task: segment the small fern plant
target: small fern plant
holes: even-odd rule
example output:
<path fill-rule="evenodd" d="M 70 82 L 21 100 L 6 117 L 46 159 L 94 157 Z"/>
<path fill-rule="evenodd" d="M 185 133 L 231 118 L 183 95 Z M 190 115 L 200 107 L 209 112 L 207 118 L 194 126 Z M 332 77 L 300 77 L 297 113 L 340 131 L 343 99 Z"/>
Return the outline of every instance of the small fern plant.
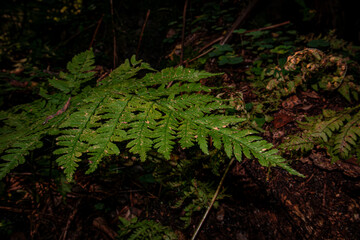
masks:
<path fill-rule="evenodd" d="M 191 185 L 187 189 L 180 192 L 184 195 L 174 204 L 173 208 L 179 208 L 184 205 L 184 216 L 179 218 L 184 222 L 184 229 L 190 225 L 192 216 L 193 216 L 194 212 L 198 212 L 203 210 L 207 208 L 215 192 L 215 190 L 211 183 L 202 182 L 194 179 L 191 181 Z M 230 196 L 224 193 L 226 189 L 223 189 L 217 197 L 217 199 L 214 203 L 214 209 L 218 208 L 219 204 L 218 201 Z"/>
<path fill-rule="evenodd" d="M 139 221 L 137 217 L 135 217 L 129 220 L 125 219 L 126 218 L 119 217 L 120 222 L 118 234 L 117 239 L 130 240 L 173 240 L 177 239 L 177 237 L 170 227 L 164 226 L 159 223 L 152 220 L 145 220 Z"/>
<path fill-rule="evenodd" d="M 145 161 L 149 151 L 156 151 L 168 160 L 176 143 L 185 149 L 197 145 L 205 154 L 209 154 L 209 137 L 215 148 L 224 150 L 229 158 L 234 157 L 241 162 L 243 154 L 248 158 L 255 157 L 264 167 L 279 166 L 293 174 L 302 175 L 291 168 L 272 145 L 257 135 L 256 131 L 249 129 L 237 129 L 235 125 L 245 120 L 236 116 L 226 115 L 230 107 L 227 101 L 205 93 L 210 93 L 212 89 L 200 84 L 200 79 L 218 75 L 181 67 L 175 68 L 166 68 L 159 72 L 150 72 L 140 78 L 138 73 L 142 70 L 155 71 L 149 65 L 137 60 L 133 57 L 113 71 L 104 79 L 96 79 L 94 69 L 94 54 L 90 49 L 74 57 L 68 64 L 66 73 L 62 72 L 56 77 L 48 81 L 52 88 L 39 90 L 42 98 L 31 103 L 17 106 L 9 110 L 0 113 L 1 129 L 0 150 L 1 148 L 0 179 L 24 162 L 31 152 L 42 147 L 46 141 L 55 137 L 56 149 L 52 152 L 57 156 L 56 162 L 63 170 L 68 180 L 72 180 L 80 162 L 88 166 L 86 173 L 93 173 L 105 157 L 120 154 L 119 144 L 124 143 L 129 152 L 140 156 L 141 161 Z"/>
<path fill-rule="evenodd" d="M 340 159 L 347 159 L 358 154 L 360 150 L 359 146 L 360 132 L 360 110 L 359 112 L 360 105 L 352 108 L 349 108 L 339 112 L 328 110 L 324 110 L 322 115 L 312 117 L 308 117 L 305 122 L 300 122 L 299 125 L 303 130 L 298 135 L 289 136 L 287 141 L 279 146 L 281 148 L 285 150 L 300 151 L 304 153 L 308 152 L 316 146 L 324 147 L 332 158 L 332 163 Z"/>

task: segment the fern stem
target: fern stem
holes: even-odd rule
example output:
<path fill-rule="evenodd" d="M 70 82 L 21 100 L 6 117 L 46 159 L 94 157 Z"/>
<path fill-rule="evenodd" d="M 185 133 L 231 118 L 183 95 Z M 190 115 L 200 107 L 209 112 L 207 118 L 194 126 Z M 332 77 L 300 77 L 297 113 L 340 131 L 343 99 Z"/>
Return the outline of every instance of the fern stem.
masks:
<path fill-rule="evenodd" d="M 220 181 L 216 191 L 211 201 L 209 206 L 208 207 L 197 228 L 194 234 L 193 235 L 191 240 L 193 240 L 195 239 L 203 224 L 212 207 L 219 193 L 225 178 L 231 166 L 235 159 L 235 157 L 233 157 L 229 163 Z"/>

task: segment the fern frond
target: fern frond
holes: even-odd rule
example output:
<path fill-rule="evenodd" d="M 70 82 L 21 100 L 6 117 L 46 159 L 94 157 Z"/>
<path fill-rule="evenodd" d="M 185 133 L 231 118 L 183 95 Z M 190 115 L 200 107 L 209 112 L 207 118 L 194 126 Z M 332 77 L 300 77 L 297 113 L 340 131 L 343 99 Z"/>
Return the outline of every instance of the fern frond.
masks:
<path fill-rule="evenodd" d="M 135 116 L 135 121 L 130 123 L 130 128 L 128 131 L 128 140 L 130 140 L 127 146 L 131 152 L 139 154 L 142 161 L 146 161 L 146 154 L 152 147 L 153 143 L 152 139 L 153 135 L 153 131 L 157 125 L 156 120 L 160 119 L 161 113 L 156 109 L 156 105 L 152 102 L 146 102 L 142 103 L 140 100 L 137 111 L 142 111 Z"/>
<path fill-rule="evenodd" d="M 321 121 L 315 124 L 312 135 L 314 137 L 321 137 L 324 142 L 328 142 L 329 138 L 331 138 L 334 131 L 336 131 L 340 129 L 344 124 L 344 122 L 351 118 L 349 114 L 338 114 L 338 115 L 326 121 Z"/>
<path fill-rule="evenodd" d="M 92 71 L 94 68 L 93 64 L 95 63 L 94 56 L 92 50 L 88 50 L 73 57 L 72 61 L 67 64 L 68 73 L 60 72 L 59 76 L 62 80 L 54 78 L 49 80 L 49 83 L 54 87 L 66 94 L 70 93 L 74 95 L 79 92 L 80 85 L 93 79 L 95 72 Z"/>
<path fill-rule="evenodd" d="M 357 114 L 353 116 L 353 118 L 342 127 L 340 132 L 335 138 L 335 140 L 334 153 L 340 155 L 341 158 L 348 158 L 350 152 L 352 148 L 358 144 L 358 137 L 360 137 L 360 112 L 357 113 Z"/>
<path fill-rule="evenodd" d="M 2 126 L 0 130 L 0 150 L 2 162 L 0 162 L 0 179 L 10 172 L 18 166 L 24 163 L 26 158 L 30 152 L 43 146 L 42 139 L 43 137 L 52 133 L 59 122 L 55 121 L 51 124 L 43 125 L 46 116 L 53 112 L 56 107 L 53 105 L 46 104 L 46 102 L 42 100 L 37 100 L 30 104 L 26 104 L 17 106 L 5 112 L 3 110 L 0 114 L 0 119 Z"/>
<path fill-rule="evenodd" d="M 167 159 L 170 159 L 170 154 L 172 150 L 175 143 L 175 132 L 179 124 L 175 117 L 173 113 L 169 113 L 169 114 L 162 117 L 161 118 L 156 129 L 155 129 L 153 137 L 154 137 L 154 141 L 155 145 L 154 146 L 158 151 L 160 153 Z"/>
<path fill-rule="evenodd" d="M 41 132 L 34 134 L 28 134 L 25 136 L 21 136 L 17 137 L 18 141 L 14 142 L 8 150 L 4 154 L 1 158 L 6 162 L 0 163 L 0 179 L 1 179 L 19 165 L 25 163 L 25 157 L 33 150 L 41 147 L 42 143 L 40 140 L 42 136 Z M 14 135 L 9 136 L 4 136 L 4 140 L 12 138 L 14 141 Z"/>
<path fill-rule="evenodd" d="M 81 156 L 87 151 L 88 145 L 84 138 L 90 129 L 88 127 L 90 124 L 91 117 L 94 116 L 96 111 L 104 100 L 106 96 L 99 96 L 96 98 L 86 100 L 86 105 L 84 105 L 75 112 L 59 126 L 61 130 L 61 134 L 57 139 L 57 145 L 62 147 L 54 151 L 54 154 L 63 154 L 57 160 L 58 164 L 63 168 L 66 175 L 68 179 L 71 179 L 78 165 L 77 162 L 81 161 Z"/>
<path fill-rule="evenodd" d="M 299 136 L 290 136 L 288 141 L 287 141 L 283 143 L 278 147 L 281 149 L 286 149 L 292 151 L 301 151 L 302 153 L 307 152 L 314 148 L 315 142 L 316 142 L 314 138 L 310 134 L 305 133 Z"/>
<path fill-rule="evenodd" d="M 144 220 L 140 221 L 135 217 L 134 219 L 128 220 L 124 218 L 119 218 L 121 225 L 119 225 L 120 230 L 118 231 L 119 235 L 119 239 L 134 240 L 147 240 L 151 239 L 158 240 L 166 239 L 169 240 L 173 240 L 177 239 L 177 237 L 170 227 L 164 226 L 159 223 L 152 220 Z"/>
<path fill-rule="evenodd" d="M 126 140 L 126 132 L 123 128 L 126 123 L 126 119 L 130 118 L 129 115 L 130 113 L 126 110 L 129 106 L 129 102 L 131 101 L 131 97 L 116 98 L 116 99 L 108 97 L 101 108 L 98 108 L 97 115 L 100 116 L 97 122 L 90 127 L 99 126 L 93 134 L 88 134 L 82 138 L 88 142 L 88 153 L 91 157 L 89 159 L 89 168 L 86 173 L 90 173 L 96 170 L 97 167 L 101 160 L 106 156 L 120 153 L 120 150 L 114 142 L 120 142 Z M 119 123 L 123 123 L 122 125 Z"/>
<path fill-rule="evenodd" d="M 288 141 L 280 145 L 280 148 L 290 150 L 301 150 L 301 152 L 307 152 L 314 148 L 315 145 L 319 145 L 325 147 L 330 155 L 333 157 L 333 162 L 337 161 L 340 158 L 345 159 L 350 157 L 350 153 L 354 148 L 358 147 L 358 141 L 360 134 L 360 113 L 358 110 L 360 106 L 357 106 L 353 108 L 349 108 L 339 112 L 324 110 L 322 115 L 316 116 L 311 118 L 307 118 L 307 122 L 299 123 L 299 126 L 306 130 L 298 135 L 290 136 Z"/>
<path fill-rule="evenodd" d="M 4 126 L 1 129 L 0 147 L 1 159 L 5 161 L 0 164 L 0 179 L 4 177 L 8 173 L 19 165 L 25 163 L 25 158 L 32 151 L 36 149 L 41 148 L 43 144 L 41 138 L 52 131 L 50 124 L 45 126 L 41 123 L 45 120 L 38 116 L 45 116 L 49 111 L 44 104 L 44 102 L 37 100 L 32 106 L 26 105 L 20 105 L 11 110 L 13 112 L 1 112 L 1 121 Z"/>
<path fill-rule="evenodd" d="M 198 92 L 210 92 L 211 88 L 200 85 L 200 79 L 217 75 L 192 69 L 178 68 L 168 68 L 156 73 L 148 73 L 143 78 L 137 79 L 133 77 L 141 70 L 153 70 L 148 65 L 132 58 L 113 71 L 107 78 L 100 82 L 99 86 L 82 88 L 80 93 L 71 97 L 71 101 L 64 114 L 56 115 L 45 125 L 34 125 L 34 131 L 28 132 L 29 136 L 33 135 L 35 145 L 25 145 L 20 143 L 28 141 L 25 136 L 16 139 L 17 145 L 10 146 L 0 145 L 9 154 L 18 153 L 17 163 L 24 162 L 24 158 L 19 157 L 27 154 L 41 143 L 41 136 L 55 134 L 58 148 L 52 153 L 60 155 L 56 161 L 63 168 L 67 178 L 71 180 L 80 162 L 87 159 L 89 167 L 87 174 L 95 171 L 103 158 L 120 152 L 117 144 L 124 143 L 131 153 L 139 154 L 142 161 L 146 161 L 147 153 L 154 148 L 168 160 L 175 144 L 179 143 L 182 148 L 189 148 L 197 144 L 204 154 L 209 154 L 209 139 L 213 139 L 213 145 L 219 149 L 223 148 L 229 157 L 235 156 L 240 162 L 243 154 L 248 158 L 256 157 L 263 166 L 279 166 L 292 173 L 299 174 L 289 167 L 273 148 L 272 144 L 268 143 L 251 130 L 239 130 L 234 127 L 245 119 L 226 115 L 228 109 L 232 108 L 228 102 L 208 94 L 204 95 Z M 80 84 L 92 79 L 93 52 L 88 51 L 74 57 L 68 65 L 68 73 L 62 73 L 60 77 L 64 80 L 49 80 L 52 85 L 65 93 L 76 94 L 80 89 Z M 37 118 L 42 121 L 49 115 L 53 116 L 54 109 L 38 108 Z M 1 164 L 4 175 L 16 165 L 15 162 Z M 67 95 L 61 94 L 56 97 L 57 110 L 64 99 L 69 99 Z M 2 158 L 8 162 L 10 155 Z M 48 106 L 55 106 L 50 100 Z M 10 150 L 19 148 L 21 150 Z"/>
<path fill-rule="evenodd" d="M 142 61 L 137 61 L 133 55 L 131 59 L 131 60 L 126 59 L 125 62 L 118 67 L 110 73 L 108 77 L 102 81 L 101 80 L 101 85 L 113 84 L 120 83 L 123 88 L 130 88 L 134 86 L 134 82 L 129 79 L 132 79 L 139 71 L 144 70 L 156 71 L 154 69 L 150 67 L 150 65 L 146 63 L 142 63 Z"/>

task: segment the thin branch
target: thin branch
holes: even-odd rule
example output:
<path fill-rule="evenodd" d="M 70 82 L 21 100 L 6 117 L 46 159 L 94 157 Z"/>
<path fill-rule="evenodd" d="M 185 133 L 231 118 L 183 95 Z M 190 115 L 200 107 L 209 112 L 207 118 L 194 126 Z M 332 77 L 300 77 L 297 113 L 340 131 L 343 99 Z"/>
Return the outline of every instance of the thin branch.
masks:
<path fill-rule="evenodd" d="M 114 20 L 114 13 L 113 4 L 113 0 L 110 0 L 111 12 L 112 27 L 113 37 L 113 68 L 115 69 L 117 65 L 118 59 L 117 53 L 116 36 Z"/>
<path fill-rule="evenodd" d="M 104 16 L 104 15 L 103 13 L 97 24 L 97 26 L 94 32 L 91 42 L 89 46 L 89 49 L 91 49 L 94 41 L 96 37 L 98 31 Z"/>
<path fill-rule="evenodd" d="M 224 45 L 230 37 L 235 29 L 238 27 L 247 16 L 256 4 L 258 0 L 252 0 L 246 8 L 241 11 L 238 17 L 235 22 L 234 22 L 232 26 L 223 39 L 221 40 L 220 45 Z"/>
<path fill-rule="evenodd" d="M 186 15 L 186 11 L 188 3 L 188 0 L 185 0 L 185 2 L 183 12 L 183 22 L 182 31 L 181 48 L 180 61 L 180 65 L 182 65 L 183 61 L 184 45 L 185 35 L 185 31 Z"/>
<path fill-rule="evenodd" d="M 286 21 L 284 22 L 270 26 L 257 29 L 254 29 L 246 31 L 240 34 L 243 34 L 251 32 L 260 31 L 276 28 L 290 23 L 290 21 Z M 212 41 L 200 49 L 199 52 L 201 52 L 203 51 L 217 42 L 221 41 L 224 37 L 225 36 L 222 36 Z M 186 63 L 189 63 L 194 61 L 199 58 L 214 50 L 216 48 L 211 48 L 209 49 L 203 53 L 202 53 L 196 57 L 190 60 L 183 61 Z"/>
<path fill-rule="evenodd" d="M 41 124 L 45 125 L 48 121 L 56 116 L 57 116 L 65 112 L 68 108 L 70 104 L 71 97 L 69 97 L 67 101 L 63 107 L 55 113 L 47 117 L 43 123 Z"/>
<path fill-rule="evenodd" d="M 257 29 L 249 30 L 244 32 L 243 34 L 251 32 L 260 31 L 271 29 L 276 28 L 281 26 L 286 25 L 290 23 L 290 21 L 287 21 L 277 24 L 261 28 Z"/>
<path fill-rule="evenodd" d="M 94 26 L 96 25 L 94 24 L 92 24 L 90 25 L 85 28 L 81 30 L 80 30 L 66 40 L 64 41 L 63 41 L 56 46 L 53 50 L 54 51 L 55 51 L 61 47 L 66 45 L 69 42 L 87 30 L 93 27 Z"/>
<path fill-rule="evenodd" d="M 81 201 L 81 199 L 79 199 L 76 203 L 74 207 L 72 212 L 68 218 L 68 220 L 66 224 L 65 228 L 62 233 L 60 237 L 60 240 L 66 240 L 67 238 L 67 234 L 70 227 L 71 223 L 73 220 L 78 210 L 78 207 Z"/>
<path fill-rule="evenodd" d="M 138 54 L 142 40 L 143 35 L 145 28 L 146 25 L 150 14 L 150 8 L 147 12 L 146 17 L 144 23 L 142 27 L 141 33 L 140 35 L 138 44 L 136 54 L 136 60 L 138 56 Z"/>

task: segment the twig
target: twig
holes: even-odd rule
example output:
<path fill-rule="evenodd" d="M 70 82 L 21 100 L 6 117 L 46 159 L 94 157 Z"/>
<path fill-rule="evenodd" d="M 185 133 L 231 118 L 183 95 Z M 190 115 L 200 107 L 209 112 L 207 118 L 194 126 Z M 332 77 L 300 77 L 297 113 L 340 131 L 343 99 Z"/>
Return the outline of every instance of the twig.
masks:
<path fill-rule="evenodd" d="M 326 188 L 327 184 L 326 186 L 326 181 L 324 181 L 323 192 L 322 204 L 325 208 L 326 204 Z M 324 177 L 325 180 L 326 178 L 326 171 L 324 174 L 325 179 Z"/>
<path fill-rule="evenodd" d="M 113 4 L 113 0 L 110 0 L 111 12 L 112 27 L 113 37 L 113 68 L 115 69 L 117 65 L 118 59 L 117 53 L 116 36 L 114 20 L 114 13 Z"/>
<path fill-rule="evenodd" d="M 240 34 L 243 34 L 251 32 L 266 30 L 276 28 L 290 23 L 290 21 L 286 21 L 281 23 L 269 26 L 257 29 L 248 30 Z M 207 44 L 198 51 L 201 52 L 203 51 L 217 42 L 221 41 L 224 37 L 225 36 L 220 36 L 209 43 Z"/>
<path fill-rule="evenodd" d="M 75 38 L 82 33 L 87 30 L 93 27 L 94 26 L 96 25 L 94 24 L 93 24 L 89 25 L 89 26 L 85 28 L 80 31 L 80 30 L 76 33 L 67 39 L 68 40 L 63 41 L 56 46 L 53 50 L 54 51 L 55 51 L 61 47 L 64 46 L 73 39 Z"/>
<path fill-rule="evenodd" d="M 225 36 L 221 36 L 215 39 L 209 43 L 207 44 L 198 51 L 201 52 L 203 51 L 217 42 L 221 41 L 224 37 Z"/>
<path fill-rule="evenodd" d="M 241 11 L 238 17 L 235 22 L 234 22 L 232 26 L 223 39 L 221 40 L 220 45 L 224 45 L 230 37 L 235 29 L 236 29 L 245 18 L 250 12 L 256 4 L 258 0 L 252 0 L 246 8 Z"/>
<path fill-rule="evenodd" d="M 285 25 L 289 24 L 290 22 L 291 21 L 287 21 L 277 24 L 261 28 L 257 29 L 249 30 L 244 32 L 243 34 L 246 33 L 258 31 L 261 31 L 275 28 Z"/>
<path fill-rule="evenodd" d="M 147 12 L 146 17 L 144 23 L 142 27 L 141 33 L 140 35 L 138 44 L 136 54 L 136 60 L 138 56 L 138 54 L 142 40 L 143 35 L 145 28 L 146 25 L 150 14 L 150 8 Z"/>
<path fill-rule="evenodd" d="M 196 237 L 205 220 L 211 209 L 219 193 L 225 178 L 231 166 L 235 159 L 234 156 L 229 163 L 220 181 L 216 191 L 206 211 L 193 236 L 192 235 L 192 240 L 194 240 Z"/>
<path fill-rule="evenodd" d="M 196 60 L 197 59 L 205 55 L 214 50 L 216 49 L 213 47 L 211 48 L 197 56 L 198 57 L 192 58 L 194 59 L 184 61 L 184 63 L 188 64 L 189 63 Z"/>
<path fill-rule="evenodd" d="M 91 42 L 89 46 L 89 49 L 91 49 L 96 36 L 100 26 L 103 19 L 104 14 L 103 13 L 97 24 L 97 26 L 94 32 Z"/>
<path fill-rule="evenodd" d="M 60 240 L 65 240 L 68 238 L 66 238 L 68 231 L 69 228 L 71 223 L 75 216 L 78 210 L 78 207 L 80 203 L 81 199 L 79 199 L 75 205 L 73 211 L 69 217 L 68 218 L 68 222 L 67 220 L 66 226 L 60 237 Z"/>
<path fill-rule="evenodd" d="M 11 207 L 5 206 L 0 206 L 0 210 L 11 211 L 11 212 L 20 213 L 32 213 L 33 211 L 34 210 L 28 209 L 24 209 Z"/>
<path fill-rule="evenodd" d="M 44 120 L 43 125 L 45 125 L 48 121 L 56 116 L 57 116 L 65 112 L 68 108 L 70 104 L 71 97 L 69 97 L 67 101 L 63 107 L 54 114 L 51 115 L 47 117 L 45 121 Z"/>
<path fill-rule="evenodd" d="M 185 2 L 183 12 L 183 22 L 182 31 L 181 48 L 180 61 L 180 65 L 182 65 L 183 61 L 184 46 L 185 34 L 185 30 L 186 16 L 186 12 L 188 1 L 189 0 L 185 0 Z"/>
<path fill-rule="evenodd" d="M 251 32 L 266 30 L 276 28 L 290 23 L 290 21 L 286 21 L 284 22 L 270 26 L 257 29 L 248 30 L 242 33 L 243 34 Z M 212 41 L 200 49 L 199 52 L 201 52 L 203 51 L 217 42 L 221 41 L 224 37 L 225 36 L 222 36 Z M 190 60 L 183 61 L 186 63 L 189 63 L 194 61 L 199 58 L 214 50 L 216 48 L 211 48 L 209 49 L 203 53 L 200 54 L 196 57 Z"/>

